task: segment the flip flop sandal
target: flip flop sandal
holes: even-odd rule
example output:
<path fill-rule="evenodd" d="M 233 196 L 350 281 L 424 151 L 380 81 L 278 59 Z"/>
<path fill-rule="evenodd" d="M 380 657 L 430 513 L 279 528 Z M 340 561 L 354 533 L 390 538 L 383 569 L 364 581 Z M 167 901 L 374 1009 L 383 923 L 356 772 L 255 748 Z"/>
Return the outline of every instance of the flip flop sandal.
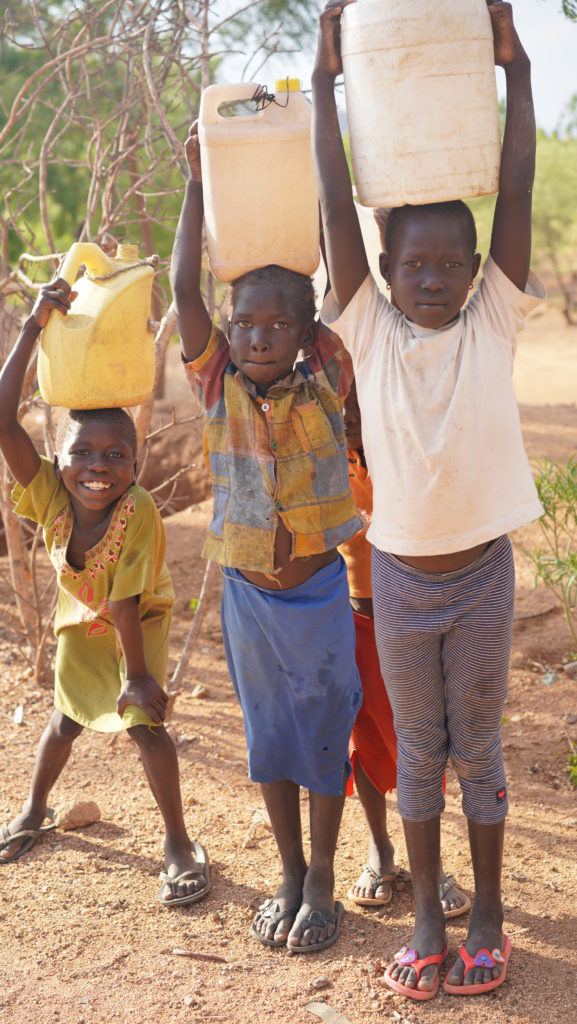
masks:
<path fill-rule="evenodd" d="M 273 898 L 268 898 L 259 908 L 259 920 L 273 923 L 276 927 L 284 920 L 288 918 L 292 918 L 292 923 L 296 918 L 300 907 L 292 908 L 281 910 L 279 902 Z M 274 939 L 269 939 L 264 936 L 256 929 L 253 921 L 250 930 L 251 936 L 262 944 L 272 948 L 280 948 L 286 946 L 286 938 L 282 940 Z"/>
<path fill-rule="evenodd" d="M 186 870 L 176 877 L 170 876 L 164 871 L 160 872 L 159 878 L 163 884 L 158 895 L 158 900 L 164 907 L 172 907 L 195 903 L 205 897 L 210 892 L 210 876 L 208 855 L 206 850 L 199 842 L 193 842 L 192 845 L 197 867 Z M 165 886 L 169 885 L 173 892 L 176 887 L 183 882 L 198 880 L 200 876 L 206 883 L 201 889 L 183 897 L 176 897 L 169 900 L 162 898 L 161 894 Z"/>
<path fill-rule="evenodd" d="M 415 949 L 404 946 L 394 956 L 393 964 L 388 967 L 383 977 L 383 981 L 388 987 L 410 999 L 418 1001 L 426 1001 L 432 999 L 438 992 L 440 981 L 440 968 L 449 954 L 447 945 L 441 954 L 434 955 L 420 959 Z M 421 991 L 416 988 L 409 988 L 391 977 L 391 972 L 395 966 L 412 967 L 416 973 L 416 985 L 419 982 L 423 969 L 430 965 L 436 965 L 439 969 L 434 980 L 433 987 L 430 991 Z"/>
<path fill-rule="evenodd" d="M 451 985 L 446 978 L 442 987 L 447 994 L 462 996 L 472 996 L 487 993 L 497 988 L 506 980 L 508 965 L 512 949 L 511 939 L 504 933 L 502 949 L 495 948 L 491 952 L 486 948 L 479 949 L 475 957 L 471 957 L 463 944 L 457 953 L 465 967 L 464 978 L 468 971 L 475 967 L 491 969 L 498 965 L 502 965 L 502 970 L 500 976 L 488 982 L 469 985 Z"/>
<path fill-rule="evenodd" d="M 289 945 L 287 940 L 287 948 L 290 955 L 318 952 L 335 944 L 339 937 L 342 918 L 344 914 L 344 905 L 339 901 L 334 901 L 335 912 L 313 910 L 310 914 L 302 918 L 298 923 L 305 930 L 311 927 L 325 928 L 329 923 L 335 923 L 336 927 L 334 932 L 331 936 L 324 940 L 307 946 L 299 946 Z"/>
<path fill-rule="evenodd" d="M 54 811 L 48 808 L 45 817 L 49 818 L 51 824 L 35 829 L 26 829 L 20 830 L 11 834 L 7 825 L 0 828 L 0 851 L 5 850 L 14 840 L 23 839 L 24 841 L 18 850 L 10 858 L 0 858 L 0 865 L 6 865 L 18 860 L 32 849 L 36 842 L 49 832 L 56 828 L 54 821 Z"/>
<path fill-rule="evenodd" d="M 448 875 L 439 885 L 439 898 L 442 902 L 449 890 L 453 887 L 457 888 L 460 893 L 465 899 L 464 904 L 459 907 L 446 910 L 443 907 L 443 912 L 446 919 L 456 918 L 469 912 L 471 908 L 471 901 L 468 895 L 460 890 L 457 885 L 454 876 Z"/>
<path fill-rule="evenodd" d="M 398 869 L 392 873 L 380 875 L 368 864 L 363 868 L 363 872 L 369 876 L 374 893 L 382 885 L 390 882 L 390 886 L 388 898 L 376 897 L 364 897 L 355 895 L 352 888 L 348 891 L 347 896 L 355 905 L 363 907 L 378 906 L 386 906 L 391 902 L 393 895 L 393 889 L 392 884 L 398 876 Z"/>

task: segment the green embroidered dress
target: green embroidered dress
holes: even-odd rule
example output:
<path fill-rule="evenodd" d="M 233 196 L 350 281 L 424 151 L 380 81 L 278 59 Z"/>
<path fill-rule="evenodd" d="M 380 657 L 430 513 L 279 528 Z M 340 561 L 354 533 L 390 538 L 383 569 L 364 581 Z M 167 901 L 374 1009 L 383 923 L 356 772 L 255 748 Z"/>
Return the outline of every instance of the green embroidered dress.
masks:
<path fill-rule="evenodd" d="M 125 674 L 123 654 L 108 609 L 108 601 L 140 595 L 139 608 L 147 670 L 163 686 L 165 681 L 171 613 L 174 597 L 170 576 L 165 561 L 166 538 L 162 520 L 151 496 L 141 487 L 132 485 L 118 501 L 105 535 L 99 543 L 85 553 L 85 569 L 79 571 L 68 564 L 66 557 L 73 524 L 73 509 L 69 495 L 50 461 L 42 457 L 39 471 L 28 487 L 15 486 L 12 494 L 17 514 L 41 524 L 48 554 L 57 574 L 59 590 L 55 619 L 55 633 L 58 638 L 55 671 L 55 708 L 83 726 L 102 732 L 114 732 L 140 724 L 154 724 L 144 712 L 131 704 L 121 718 L 115 710 Z"/>

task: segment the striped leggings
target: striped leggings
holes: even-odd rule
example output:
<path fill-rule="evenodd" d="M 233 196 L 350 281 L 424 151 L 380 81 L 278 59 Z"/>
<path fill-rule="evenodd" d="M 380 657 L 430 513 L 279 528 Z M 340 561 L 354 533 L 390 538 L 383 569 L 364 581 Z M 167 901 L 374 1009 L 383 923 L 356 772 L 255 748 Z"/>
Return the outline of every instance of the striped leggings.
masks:
<path fill-rule="evenodd" d="M 381 670 L 393 711 L 398 743 L 397 781 L 399 814 L 410 821 L 428 820 L 444 809 L 443 777 L 449 756 L 459 778 L 465 816 L 475 822 L 492 825 L 507 815 L 508 803 L 500 731 L 500 727 L 507 691 L 514 605 L 514 566 L 510 540 L 505 536 L 493 541 L 475 562 L 461 570 L 449 573 L 426 573 L 407 566 L 394 556 L 373 548 L 372 568 L 375 627 Z"/>

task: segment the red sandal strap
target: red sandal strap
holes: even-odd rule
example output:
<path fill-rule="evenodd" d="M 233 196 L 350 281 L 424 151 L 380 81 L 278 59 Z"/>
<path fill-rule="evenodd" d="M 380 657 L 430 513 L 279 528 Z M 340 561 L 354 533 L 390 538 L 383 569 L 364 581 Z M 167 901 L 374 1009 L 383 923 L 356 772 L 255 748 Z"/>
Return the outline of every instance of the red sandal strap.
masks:
<path fill-rule="evenodd" d="M 420 980 L 421 974 L 424 968 L 430 965 L 440 966 L 444 961 L 448 954 L 448 946 L 445 946 L 444 950 L 439 954 L 432 955 L 425 958 L 418 958 L 408 962 L 406 956 L 407 952 L 415 952 L 405 947 L 394 956 L 394 961 L 400 966 L 409 967 L 415 970 L 417 982 Z"/>
<path fill-rule="evenodd" d="M 458 955 L 462 960 L 464 964 L 465 968 L 464 976 L 471 969 L 475 967 L 474 958 L 469 954 L 464 945 L 462 945 L 458 951 Z"/>
<path fill-rule="evenodd" d="M 505 960 L 501 949 L 495 948 L 491 951 L 486 947 L 479 948 L 474 957 L 470 956 L 464 945 L 459 949 L 458 954 L 464 963 L 465 969 L 464 976 L 470 970 L 477 967 L 486 967 L 491 969 L 495 966 L 503 964 Z"/>

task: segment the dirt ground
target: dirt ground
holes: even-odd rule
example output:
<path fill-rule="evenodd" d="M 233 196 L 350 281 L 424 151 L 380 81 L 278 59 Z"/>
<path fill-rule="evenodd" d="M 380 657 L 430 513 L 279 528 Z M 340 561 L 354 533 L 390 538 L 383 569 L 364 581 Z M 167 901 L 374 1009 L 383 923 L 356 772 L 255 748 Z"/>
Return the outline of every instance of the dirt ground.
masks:
<path fill-rule="evenodd" d="M 347 907 L 340 942 L 319 955 L 295 957 L 262 947 L 247 937 L 252 912 L 277 883 L 278 869 L 271 831 L 254 816 L 262 806 L 257 788 L 246 779 L 243 728 L 222 655 L 216 592 L 170 726 L 179 754 L 186 811 L 191 833 L 208 845 L 214 883 L 210 898 L 193 907 L 168 910 L 156 903 L 162 836 L 159 816 L 129 740 L 83 734 L 55 791 L 53 803 L 72 796 L 99 802 L 103 820 L 82 830 L 52 833 L 23 860 L 1 869 L 0 934 L 0 1020 L 20 1024 L 205 1024 L 309 1024 L 320 1019 L 306 1010 L 308 1002 L 324 1003 L 344 1015 L 333 1024 L 370 1024 L 375 1021 L 446 1024 L 552 1024 L 577 1020 L 577 794 L 567 780 L 568 736 L 577 741 L 577 683 L 561 670 L 569 652 L 569 640 L 558 608 L 543 588 L 534 589 L 532 569 L 522 549 L 538 541 L 537 525 L 514 537 L 518 572 L 517 614 L 509 700 L 503 725 L 512 807 L 508 828 L 503 885 L 507 930 L 515 946 L 507 984 L 490 996 L 463 1001 L 443 995 L 428 1004 L 407 1003 L 378 984 L 379 964 L 402 944 L 411 926 L 412 894 L 409 886 L 384 913 L 360 910 L 345 895 L 365 861 L 365 834 L 358 798 L 347 801 L 336 863 L 337 893 Z M 567 330 L 555 309 L 532 319 L 523 341 L 515 374 L 530 457 L 566 458 L 575 451 L 577 429 L 577 330 Z M 35 745 L 51 709 L 51 693 L 36 689 L 0 633 L 0 772 L 0 823 L 9 820 L 25 794 Z M 211 503 L 206 502 L 167 518 L 170 560 L 177 596 L 172 652 L 174 663 L 191 620 L 190 599 L 198 595 L 203 568 L 199 553 Z M 457 786 L 451 777 L 443 826 L 443 852 L 446 865 L 470 892 L 472 876 Z M 407 864 L 401 827 L 391 798 L 390 827 L 401 864 Z M 449 946 L 454 953 L 466 935 L 466 918 L 449 925 Z M 200 681 L 209 689 L 208 700 L 193 699 L 189 690 Z M 18 704 L 25 706 L 23 723 L 15 726 L 12 713 Z M 174 400 L 186 402 L 181 389 Z"/>

